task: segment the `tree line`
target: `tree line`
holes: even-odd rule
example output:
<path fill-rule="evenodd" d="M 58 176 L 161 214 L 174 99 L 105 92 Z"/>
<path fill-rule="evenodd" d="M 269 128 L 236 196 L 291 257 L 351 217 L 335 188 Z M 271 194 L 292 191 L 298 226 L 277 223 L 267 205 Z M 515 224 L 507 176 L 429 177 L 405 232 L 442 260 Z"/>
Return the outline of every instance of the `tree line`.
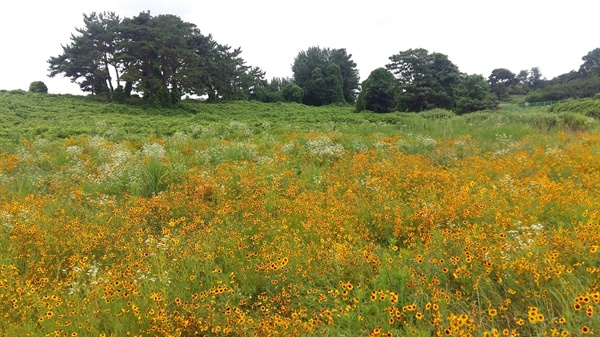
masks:
<path fill-rule="evenodd" d="M 579 71 L 550 81 L 543 78 L 540 69 L 536 67 L 515 74 L 504 68 L 494 69 L 488 78 L 463 73 L 443 54 L 420 48 L 402 51 L 389 57 L 389 63 L 375 70 L 361 84 L 356 64 L 346 49 L 332 49 L 315 46 L 299 52 L 292 64 L 293 77 L 265 80 L 265 72 L 258 67 L 248 66 L 241 56 L 241 48 L 234 48 L 216 42 L 211 35 L 203 35 L 195 24 L 185 22 L 175 15 L 152 16 L 148 11 L 131 18 L 121 18 L 113 12 L 83 14 L 84 26 L 76 30 L 61 54 L 48 60 L 50 76 L 63 75 L 79 85 L 82 91 L 105 96 L 108 101 L 125 102 L 134 94 L 138 94 L 150 105 L 164 107 L 176 105 L 183 95 L 205 96 L 209 101 L 254 100 L 265 102 L 287 101 L 317 106 L 331 104 L 354 104 L 357 111 L 369 110 L 377 112 L 404 111 L 420 111 L 438 108 L 452 110 L 459 114 L 494 108 L 498 102 L 514 94 L 528 94 L 532 97 L 547 95 L 558 91 L 572 96 L 586 91 L 600 92 L 600 47 L 583 57 L 584 63 Z"/>
<path fill-rule="evenodd" d="M 62 47 L 63 51 L 59 56 L 52 57 L 48 60 L 51 77 L 62 74 L 78 84 L 82 91 L 98 95 L 105 95 L 107 100 L 123 101 L 135 91 L 143 96 L 144 100 L 163 107 L 170 106 L 177 103 L 183 94 L 206 96 L 212 100 L 220 99 L 224 100 L 247 99 L 251 88 L 264 78 L 264 71 L 257 67 L 248 66 L 241 56 L 241 49 L 217 43 L 211 35 L 203 35 L 194 24 L 185 22 L 175 15 L 163 15 L 153 16 L 148 12 L 143 12 L 132 18 L 121 18 L 113 12 L 84 14 L 84 27 L 76 30 L 78 34 L 71 36 L 71 43 Z"/>

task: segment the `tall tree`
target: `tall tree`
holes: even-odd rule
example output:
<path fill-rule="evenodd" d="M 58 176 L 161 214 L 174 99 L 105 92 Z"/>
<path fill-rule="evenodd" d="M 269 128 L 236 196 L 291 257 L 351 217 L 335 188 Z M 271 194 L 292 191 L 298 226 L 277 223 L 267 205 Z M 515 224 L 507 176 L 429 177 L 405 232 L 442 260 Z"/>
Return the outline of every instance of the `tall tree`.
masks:
<path fill-rule="evenodd" d="M 342 48 L 343 49 L 331 49 L 330 62 L 336 64 L 339 68 L 342 79 L 344 100 L 349 103 L 354 103 L 358 94 L 359 88 L 359 76 L 356 63 L 352 59 L 352 54 L 347 53 L 346 49 Z"/>
<path fill-rule="evenodd" d="M 456 105 L 453 110 L 458 114 L 463 114 L 476 111 L 496 108 L 497 104 L 494 95 L 490 92 L 490 88 L 484 77 L 480 75 L 473 75 L 461 74 L 460 84 L 457 87 L 457 93 Z"/>
<path fill-rule="evenodd" d="M 391 62 L 385 67 L 395 75 L 399 88 L 398 105 L 398 109 L 402 111 L 421 111 L 436 108 L 453 109 L 455 102 L 455 93 L 456 87 L 459 82 L 460 73 L 457 66 L 452 63 L 445 54 L 437 53 L 430 53 L 425 49 L 420 48 L 403 51 L 389 57 Z"/>
<path fill-rule="evenodd" d="M 125 19 L 121 30 L 122 42 L 121 60 L 128 65 L 127 70 L 123 77 L 132 83 L 136 91 L 142 92 L 148 100 L 160 91 L 169 93 L 171 103 L 176 102 L 183 92 L 193 91 L 190 81 L 186 79 L 193 75 L 198 75 L 198 63 L 194 56 L 194 51 L 190 46 L 189 40 L 201 34 L 194 24 L 183 22 L 179 17 L 172 15 L 160 15 L 156 17 L 152 17 L 149 12 L 142 12 L 137 16 L 130 19 Z M 160 105 L 169 105 L 168 101 Z"/>
<path fill-rule="evenodd" d="M 371 72 L 368 78 L 362 83 L 361 87 L 362 89 L 357 99 L 356 106 L 356 112 L 367 110 L 383 113 L 393 111 L 395 107 L 395 97 L 397 89 L 396 81 L 392 73 L 390 73 L 386 68 L 378 68 Z"/>
<path fill-rule="evenodd" d="M 303 103 L 311 105 L 322 105 L 340 102 L 354 102 L 358 88 L 358 72 L 355 64 L 345 49 L 334 49 L 315 47 L 310 47 L 305 51 L 301 51 L 296 57 L 292 66 L 293 76 L 294 82 L 303 89 L 305 93 Z M 339 95 L 339 80 L 341 76 L 341 83 L 342 95 Z"/>
<path fill-rule="evenodd" d="M 600 48 L 596 48 L 581 58 L 584 62 L 580 67 L 579 71 L 582 75 L 586 76 L 591 74 L 593 76 L 600 76 Z"/>
<path fill-rule="evenodd" d="M 536 90 L 542 88 L 544 84 L 544 81 L 543 76 L 539 67 L 532 67 L 529 73 L 529 76 L 527 80 L 527 83 L 532 90 Z"/>
<path fill-rule="evenodd" d="M 219 44 L 209 35 L 205 37 L 195 25 L 184 21 L 174 15 L 165 15 L 153 16 L 148 12 L 142 12 L 134 17 L 121 19 L 113 13 L 106 13 L 84 15 L 84 27 L 77 30 L 78 35 L 71 35 L 71 43 L 63 47 L 63 53 L 48 60 L 50 67 L 50 76 L 62 74 L 80 85 L 81 89 L 95 94 L 106 93 L 109 100 L 113 97 L 121 103 L 133 91 L 143 94 L 146 100 L 162 106 L 169 106 L 179 101 L 182 94 L 208 95 L 209 99 L 218 100 L 249 99 L 256 88 L 267 86 L 261 68 L 248 66 L 241 56 L 241 49 Z"/>
<path fill-rule="evenodd" d="M 123 70 L 123 65 L 115 56 L 117 52 L 118 31 L 121 20 L 114 12 L 105 12 L 98 14 L 94 12 L 89 15 L 84 14 L 84 27 L 76 29 L 78 35 L 71 35 L 71 43 L 62 47 L 63 53 L 48 60 L 51 78 L 61 73 L 79 85 L 82 91 L 96 94 L 105 93 L 110 101 L 110 99 L 115 87 L 112 74 L 116 75 L 116 84 L 118 85 L 120 74 Z"/>
<path fill-rule="evenodd" d="M 495 94 L 497 98 L 501 100 L 506 99 L 511 91 L 512 86 L 517 82 L 516 75 L 509 70 L 505 68 L 495 68 L 487 79 L 490 85 L 491 91 Z"/>

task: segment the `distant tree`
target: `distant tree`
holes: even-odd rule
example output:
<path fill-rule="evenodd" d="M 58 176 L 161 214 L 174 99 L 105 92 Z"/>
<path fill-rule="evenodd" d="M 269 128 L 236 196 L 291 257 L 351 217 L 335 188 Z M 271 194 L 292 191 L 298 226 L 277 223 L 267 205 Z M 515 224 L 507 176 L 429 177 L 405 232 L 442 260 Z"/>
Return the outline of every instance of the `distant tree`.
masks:
<path fill-rule="evenodd" d="M 600 48 L 596 48 L 581 58 L 584 62 L 580 67 L 579 72 L 585 76 L 589 75 L 594 76 L 600 76 Z"/>
<path fill-rule="evenodd" d="M 283 87 L 282 92 L 282 94 L 285 101 L 290 102 L 302 103 L 305 94 L 303 89 L 294 83 L 288 83 Z"/>
<path fill-rule="evenodd" d="M 194 56 L 194 51 L 188 42 L 199 34 L 199 30 L 192 24 L 184 22 L 178 17 L 173 15 L 160 15 L 156 17 L 152 17 L 149 12 L 143 12 L 134 17 L 124 19 L 120 32 L 122 39 L 121 45 L 120 60 L 127 65 L 123 78 L 132 83 L 136 91 L 143 93 L 146 100 L 155 102 L 160 101 L 160 107 L 168 106 L 164 90 L 168 90 L 169 102 L 176 100 L 177 93 L 193 91 L 193 83 L 187 79 L 192 76 L 198 76 L 197 60 Z M 163 97 L 157 100 L 152 100 L 153 96 L 159 94 Z"/>
<path fill-rule="evenodd" d="M 553 101 L 571 98 L 578 98 L 593 97 L 596 93 L 600 92 L 600 48 L 596 48 L 582 57 L 583 62 L 578 71 L 573 70 L 567 73 L 562 74 L 550 80 L 539 80 L 534 92 L 530 92 L 526 99 L 527 102 L 546 101 Z M 541 78 L 541 72 L 538 77 Z"/>
<path fill-rule="evenodd" d="M 324 105 L 339 102 L 354 102 L 358 88 L 358 72 L 356 68 L 356 64 L 351 60 L 351 55 L 347 54 L 346 49 L 334 49 L 315 47 L 310 47 L 305 51 L 301 51 L 296 57 L 292 66 L 293 76 L 294 82 L 303 89 L 305 93 L 303 103 L 310 105 Z"/>
<path fill-rule="evenodd" d="M 516 83 L 521 84 L 527 84 L 528 79 L 530 75 L 530 74 L 529 70 L 524 69 L 526 70 L 521 70 L 516 76 Z"/>
<path fill-rule="evenodd" d="M 410 49 L 391 56 L 389 58 L 391 62 L 385 67 L 395 75 L 398 85 L 398 105 L 397 109 L 401 111 L 421 111 L 436 108 L 452 109 L 455 104 L 455 94 L 454 92 L 459 81 L 460 74 L 457 66 L 450 61 L 446 55 L 439 53 L 430 53 L 425 49 Z"/>
<path fill-rule="evenodd" d="M 539 67 L 532 67 L 530 71 L 529 76 L 527 80 L 527 83 L 530 88 L 530 89 L 535 90 L 542 88 L 544 84 L 544 81 L 543 76 Z"/>
<path fill-rule="evenodd" d="M 281 91 L 287 84 L 292 83 L 293 83 L 293 79 L 288 77 L 273 77 L 271 81 L 267 83 L 266 88 L 271 92 Z"/>
<path fill-rule="evenodd" d="M 29 92 L 38 93 L 48 93 L 48 89 L 45 83 L 41 81 L 33 81 L 35 82 L 31 82 L 29 88 Z"/>
<path fill-rule="evenodd" d="M 115 89 L 113 96 L 113 101 L 119 103 L 125 103 L 126 101 L 126 96 L 124 88 L 122 85 L 118 85 Z"/>
<path fill-rule="evenodd" d="M 330 61 L 338 66 L 339 66 L 343 84 L 343 93 L 345 102 L 352 104 L 355 102 L 359 89 L 359 76 L 356 63 L 352 59 L 352 55 L 347 53 L 346 49 L 331 49 Z"/>
<path fill-rule="evenodd" d="M 371 72 L 368 78 L 362 83 L 361 87 L 362 89 L 357 99 L 356 106 L 356 112 L 367 110 L 383 113 L 393 111 L 396 105 L 395 98 L 397 87 L 395 78 L 392 73 L 384 68 L 378 68 Z"/>
<path fill-rule="evenodd" d="M 516 75 L 509 70 L 505 68 L 497 68 L 493 70 L 488 79 L 490 86 L 491 90 L 496 96 L 499 100 L 506 99 L 510 93 L 512 86 L 516 84 L 517 80 Z"/>
<path fill-rule="evenodd" d="M 344 95 L 343 79 L 341 73 L 340 67 L 335 63 L 331 63 L 328 65 L 326 82 L 327 90 L 329 91 L 332 103 L 346 103 Z"/>
<path fill-rule="evenodd" d="M 251 98 L 256 88 L 266 85 L 263 72 L 260 68 L 248 66 L 241 57 L 241 49 L 219 44 L 210 35 L 204 36 L 194 24 L 185 22 L 175 15 L 165 15 L 153 16 L 148 12 L 143 12 L 134 17 L 121 19 L 113 12 L 84 15 L 84 27 L 77 29 L 78 35 L 71 35 L 71 43 L 63 47 L 63 53 L 48 60 L 51 77 L 62 74 L 78 84 L 83 91 L 95 94 L 105 94 L 108 101 L 114 98 L 120 101 L 130 96 L 133 91 L 143 94 L 146 101 L 162 107 L 177 104 L 183 94 L 207 95 L 212 100 L 230 100 Z"/>
<path fill-rule="evenodd" d="M 484 77 L 480 75 L 473 75 L 461 74 L 461 78 L 456 93 L 457 98 L 456 101 L 456 105 L 453 111 L 458 114 L 463 114 L 481 110 L 492 109 L 498 105 L 493 94 L 491 94 L 489 86 Z"/>
<path fill-rule="evenodd" d="M 322 71 L 320 67 L 316 67 L 311 71 L 311 75 L 310 80 L 306 81 L 302 87 L 305 92 L 303 103 L 308 105 L 319 106 L 333 103 L 333 99 L 329 95 L 326 81 Z"/>
<path fill-rule="evenodd" d="M 79 85 L 82 91 L 94 94 L 106 94 L 107 100 L 110 100 L 115 87 L 111 73 L 115 74 L 118 83 L 123 66 L 120 61 L 116 58 L 118 29 L 121 19 L 113 12 L 105 12 L 98 14 L 94 12 L 89 15 L 84 14 L 84 28 L 77 28 L 78 35 L 71 35 L 71 43 L 63 47 L 63 53 L 56 57 L 51 57 L 48 61 L 51 78 L 61 73 Z"/>

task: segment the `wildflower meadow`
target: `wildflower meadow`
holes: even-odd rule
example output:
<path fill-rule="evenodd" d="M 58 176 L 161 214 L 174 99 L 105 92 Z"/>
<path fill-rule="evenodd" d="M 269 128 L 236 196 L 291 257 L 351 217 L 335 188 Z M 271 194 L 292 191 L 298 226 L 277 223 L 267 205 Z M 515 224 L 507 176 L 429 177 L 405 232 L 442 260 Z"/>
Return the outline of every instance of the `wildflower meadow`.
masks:
<path fill-rule="evenodd" d="M 575 336 L 600 335 L 600 134 L 596 120 L 580 115 L 574 117 L 545 110 L 488 112 L 459 116 L 443 111 L 418 114 L 355 114 L 350 107 L 309 108 L 295 104 L 268 105 L 183 103 L 186 109 L 169 116 L 140 108 L 123 107 L 76 98 L 1 93 L 0 208 L 0 335 L 7 336 Z"/>

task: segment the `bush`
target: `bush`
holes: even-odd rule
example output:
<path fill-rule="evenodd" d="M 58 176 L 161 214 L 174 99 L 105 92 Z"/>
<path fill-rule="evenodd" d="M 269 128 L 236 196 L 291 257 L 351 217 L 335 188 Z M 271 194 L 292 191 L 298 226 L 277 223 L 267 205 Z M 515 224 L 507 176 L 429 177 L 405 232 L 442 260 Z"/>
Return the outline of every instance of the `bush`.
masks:
<path fill-rule="evenodd" d="M 558 103 L 551 105 L 548 111 L 557 113 L 566 112 L 576 113 L 580 114 L 597 119 L 600 119 L 600 99 L 596 99 L 596 96 L 600 96 L 598 93 L 592 100 L 592 98 L 575 100 L 571 99 Z"/>
<path fill-rule="evenodd" d="M 282 91 L 283 97 L 285 101 L 290 102 L 302 103 L 305 93 L 303 89 L 299 86 L 293 83 L 288 83 L 283 87 Z"/>
<path fill-rule="evenodd" d="M 560 121 L 563 126 L 573 131 L 582 131 L 590 129 L 595 123 L 593 119 L 579 113 L 569 112 L 563 112 L 558 115 Z"/>
<path fill-rule="evenodd" d="M 125 103 L 125 92 L 123 86 L 119 85 L 114 91 L 113 98 L 114 101 L 118 103 Z"/>
<path fill-rule="evenodd" d="M 362 90 L 357 100 L 356 107 L 356 112 L 368 110 L 381 113 L 394 111 L 395 101 L 396 81 L 392 73 L 384 68 L 378 68 L 373 71 L 362 85 Z"/>
<path fill-rule="evenodd" d="M 38 93 L 48 93 L 48 89 L 44 82 L 40 81 L 35 81 L 31 83 L 29 87 L 29 92 Z"/>
<path fill-rule="evenodd" d="M 431 119 L 449 119 L 456 116 L 457 115 L 453 112 L 449 110 L 441 109 L 434 109 L 432 110 L 428 110 L 418 113 L 422 118 Z"/>

